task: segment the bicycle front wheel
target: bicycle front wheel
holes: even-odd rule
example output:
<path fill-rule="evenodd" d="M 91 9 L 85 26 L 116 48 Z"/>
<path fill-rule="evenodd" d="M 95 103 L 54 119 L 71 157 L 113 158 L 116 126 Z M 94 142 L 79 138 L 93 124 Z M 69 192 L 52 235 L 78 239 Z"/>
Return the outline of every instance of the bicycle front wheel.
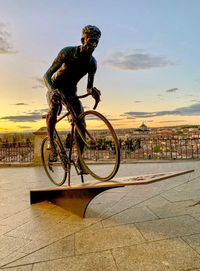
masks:
<path fill-rule="evenodd" d="M 120 151 L 118 139 L 114 130 L 110 123 L 103 115 L 96 111 L 90 110 L 91 111 L 86 111 L 80 114 L 78 121 L 75 128 L 76 134 L 79 134 L 75 138 L 79 159 L 84 170 L 88 172 L 91 176 L 98 180 L 103 181 L 107 181 L 113 178 L 117 172 L 119 168 L 120 160 Z M 84 143 L 84 147 L 85 148 L 81 147 L 83 144 L 80 144 L 81 139 Z M 82 124 L 85 123 L 85 125 Z"/>
<path fill-rule="evenodd" d="M 60 145 L 58 141 L 56 140 L 54 141 L 58 155 L 58 161 L 56 162 L 49 162 L 49 152 L 50 154 L 49 138 L 47 137 L 43 140 L 41 148 L 41 156 L 43 165 L 46 173 L 49 178 L 55 185 L 60 186 L 65 182 L 67 175 L 67 173 L 64 167 L 62 159 L 62 150 Z"/>

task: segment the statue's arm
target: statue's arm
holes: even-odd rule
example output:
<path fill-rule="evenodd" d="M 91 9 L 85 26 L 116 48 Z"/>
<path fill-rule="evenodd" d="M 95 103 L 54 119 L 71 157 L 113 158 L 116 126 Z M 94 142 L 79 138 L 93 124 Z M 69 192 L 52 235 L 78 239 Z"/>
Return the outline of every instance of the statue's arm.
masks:
<path fill-rule="evenodd" d="M 95 74 L 88 74 L 88 79 L 87 86 L 87 90 L 89 90 L 93 88 L 94 78 Z"/>
<path fill-rule="evenodd" d="M 64 62 L 65 56 L 65 54 L 63 50 L 61 50 L 61 51 L 55 59 L 50 67 L 44 75 L 44 81 L 48 89 L 52 91 L 54 90 L 54 88 L 52 80 L 52 76 L 61 66 Z"/>
<path fill-rule="evenodd" d="M 97 63 L 95 59 L 93 57 L 92 64 L 91 62 L 90 67 L 88 73 L 87 89 L 88 91 L 93 88 L 94 79 L 97 68 Z"/>

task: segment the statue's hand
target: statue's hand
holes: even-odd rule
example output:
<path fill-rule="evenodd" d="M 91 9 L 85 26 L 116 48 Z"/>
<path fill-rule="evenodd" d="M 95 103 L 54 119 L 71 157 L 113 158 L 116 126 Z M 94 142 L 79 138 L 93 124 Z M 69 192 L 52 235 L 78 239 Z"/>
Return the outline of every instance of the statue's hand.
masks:
<path fill-rule="evenodd" d="M 87 91 L 92 95 L 92 96 L 95 100 L 99 100 L 100 102 L 101 91 L 95 87 L 92 87 L 92 88 Z"/>
<path fill-rule="evenodd" d="M 95 100 L 95 104 L 93 108 L 94 109 L 96 109 L 97 106 L 100 101 L 101 91 L 99 90 L 95 87 L 92 88 L 87 90 L 88 92 L 89 93 L 90 93 Z"/>

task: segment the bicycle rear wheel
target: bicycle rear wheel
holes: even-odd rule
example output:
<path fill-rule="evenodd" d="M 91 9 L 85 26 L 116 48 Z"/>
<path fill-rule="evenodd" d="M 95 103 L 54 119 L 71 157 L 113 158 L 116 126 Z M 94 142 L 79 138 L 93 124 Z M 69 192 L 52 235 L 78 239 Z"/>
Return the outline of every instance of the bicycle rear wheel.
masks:
<path fill-rule="evenodd" d="M 108 120 L 101 114 L 99 112 L 90 110 L 91 111 L 86 111 L 80 114 L 75 130 L 78 135 L 75 138 L 79 159 L 82 166 L 86 172 L 87 172 L 96 179 L 102 181 L 107 181 L 113 178 L 117 172 L 119 168 L 120 162 L 120 152 L 118 139 L 114 130 L 112 126 Z M 80 137 L 84 142 L 84 149 L 81 151 L 80 144 Z M 86 126 L 81 125 L 85 121 Z"/>
<path fill-rule="evenodd" d="M 43 140 L 41 148 L 41 156 L 43 165 L 46 173 L 49 178 L 55 185 L 60 186 L 65 182 L 67 175 L 67 173 L 63 164 L 62 157 L 62 148 L 57 140 L 54 141 L 58 155 L 58 161 L 56 162 L 49 162 L 49 152 L 50 154 L 49 138 L 47 137 Z"/>

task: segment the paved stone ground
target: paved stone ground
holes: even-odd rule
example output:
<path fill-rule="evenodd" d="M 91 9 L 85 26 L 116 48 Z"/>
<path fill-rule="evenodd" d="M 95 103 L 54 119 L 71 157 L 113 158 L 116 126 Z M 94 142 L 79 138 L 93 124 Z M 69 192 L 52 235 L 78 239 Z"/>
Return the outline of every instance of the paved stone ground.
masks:
<path fill-rule="evenodd" d="M 125 187 L 109 190 L 101 194 L 90 203 L 87 210 L 85 219 L 81 219 L 66 211 L 47 202 L 36 204 L 31 206 L 29 202 L 29 190 L 35 188 L 52 186 L 45 175 L 42 168 L 38 167 L 14 168 L 0 168 L 0 271 L 38 271 L 43 270 L 54 271 L 58 270 L 83 271 L 87 270 L 109 271 L 134 270 L 138 271 L 177 270 L 200 270 L 200 162 L 173 162 L 171 163 L 152 163 L 122 164 L 117 177 L 134 175 L 190 169 L 195 169 L 195 172 L 146 185 Z M 79 182 L 78 178 L 73 175 L 73 182 Z"/>

